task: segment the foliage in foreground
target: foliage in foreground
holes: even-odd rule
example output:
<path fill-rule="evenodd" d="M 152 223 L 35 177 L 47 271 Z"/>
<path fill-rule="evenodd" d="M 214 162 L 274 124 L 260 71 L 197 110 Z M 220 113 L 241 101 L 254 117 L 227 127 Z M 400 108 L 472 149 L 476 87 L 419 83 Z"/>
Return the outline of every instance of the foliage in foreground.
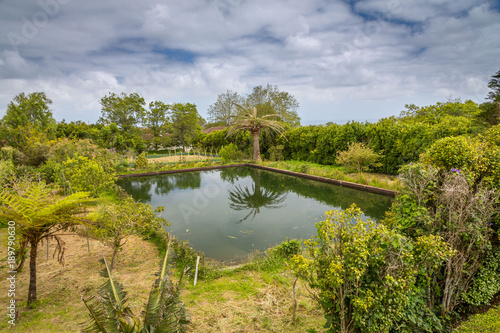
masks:
<path fill-rule="evenodd" d="M 20 253 L 22 253 L 29 242 L 30 250 L 30 278 L 28 296 L 28 305 L 33 305 L 37 300 L 36 276 L 37 268 L 37 247 L 42 240 L 54 239 L 58 245 L 56 250 L 59 262 L 63 263 L 64 248 L 62 239 L 56 234 L 72 226 L 82 224 L 88 224 L 88 220 L 83 215 L 85 208 L 94 200 L 88 198 L 88 193 L 84 192 L 76 193 L 61 199 L 56 195 L 56 190 L 41 182 L 28 182 L 15 185 L 14 189 L 8 190 L 4 188 L 0 193 L 0 221 L 4 225 L 11 220 L 16 222 L 16 232 L 22 236 Z M 20 266 L 24 261 L 22 256 Z"/>
<path fill-rule="evenodd" d="M 439 315 L 441 324 L 448 324 L 459 305 L 465 302 L 472 304 L 480 302 L 488 303 L 496 292 L 485 289 L 485 284 L 481 280 L 498 276 L 484 273 L 486 266 L 485 255 L 493 249 L 494 232 L 492 219 L 498 212 L 496 192 L 480 183 L 474 183 L 475 177 L 458 171 L 446 171 L 415 163 L 402 169 L 400 178 L 405 186 L 396 199 L 385 223 L 416 242 L 421 236 L 433 236 L 442 238 L 452 249 L 453 255 L 445 262 L 434 262 L 435 271 L 418 272 L 413 301 L 413 308 L 418 318 L 426 320 L 425 311 Z M 489 281 L 489 287 L 494 288 L 500 281 L 493 283 Z M 432 331 L 439 331 L 435 326 Z M 481 275 L 475 275 L 480 271 Z"/>
<path fill-rule="evenodd" d="M 397 322 L 404 319 L 416 278 L 416 267 L 424 267 L 431 272 L 435 268 L 431 264 L 448 258 L 453 252 L 438 237 L 424 236 L 415 243 L 395 231 L 369 220 L 363 221 L 361 210 L 354 205 L 344 211 L 329 211 L 324 221 L 317 223 L 317 235 L 314 239 L 306 241 L 310 259 L 305 256 L 294 256 L 292 268 L 297 275 L 303 277 L 313 289 L 318 290 L 313 296 L 324 310 L 326 321 L 325 328 L 330 332 L 377 332 L 386 331 L 394 327 Z"/>
<path fill-rule="evenodd" d="M 167 250 L 160 269 L 159 276 L 153 285 L 148 299 L 140 315 L 134 314 L 128 304 L 124 287 L 112 278 L 111 270 L 106 261 L 105 275 L 109 280 L 99 288 L 99 295 L 86 299 L 81 297 L 89 312 L 89 322 L 84 331 L 88 333 L 93 332 L 109 333 L 113 332 L 144 333 L 162 332 L 166 333 L 181 332 L 186 332 L 189 321 L 186 316 L 184 304 L 180 300 L 181 285 L 183 280 L 183 274 L 177 284 L 173 283 L 169 276 L 168 268 L 169 254 L 169 246 Z"/>
<path fill-rule="evenodd" d="M 477 314 L 472 316 L 465 322 L 459 327 L 452 332 L 455 333 L 476 333 L 481 332 L 496 333 L 500 332 L 500 305 L 491 309 L 487 312 L 482 314 Z"/>

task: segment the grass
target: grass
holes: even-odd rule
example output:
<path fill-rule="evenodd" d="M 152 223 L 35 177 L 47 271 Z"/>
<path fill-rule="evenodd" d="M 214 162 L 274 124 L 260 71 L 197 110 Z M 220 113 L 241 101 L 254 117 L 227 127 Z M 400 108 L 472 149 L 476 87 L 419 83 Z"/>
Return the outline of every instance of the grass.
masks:
<path fill-rule="evenodd" d="M 291 278 L 284 268 L 263 263 L 244 266 L 233 270 L 225 269 L 204 279 L 198 280 L 197 286 L 193 286 L 193 276 L 189 277 L 184 287 L 183 298 L 192 321 L 189 332 L 304 332 L 310 328 L 320 329 L 324 321 L 321 311 L 308 296 L 302 285 L 299 289 L 298 325 L 292 325 L 291 315 L 292 295 Z M 13 331 L 20 332 L 79 332 L 88 315 L 80 296 L 88 297 L 95 294 L 96 290 L 105 280 L 99 273 L 103 267 L 101 252 L 109 259 L 112 251 L 94 240 L 90 240 L 91 254 L 87 253 L 87 240 L 77 235 L 62 235 L 66 244 L 65 265 L 61 266 L 50 256 L 47 261 L 45 244 L 39 247 L 37 277 L 37 287 L 39 303 L 34 309 L 26 308 L 27 291 L 29 275 L 28 261 L 23 271 L 17 274 L 15 298 L 18 312 L 18 320 Z M 155 245 L 136 236 L 132 236 L 119 255 L 113 274 L 116 280 L 124 285 L 134 313 L 138 313 L 146 300 L 160 262 L 159 250 Z M 0 280 L 7 281 L 7 260 L 4 254 L 0 263 Z M 2 283 L 0 291 L 0 304 L 8 304 L 7 283 Z M 3 227 L 0 231 L 1 253 L 6 253 L 7 230 Z M 0 323 L 0 331 L 10 329 L 6 316 Z M 51 255 L 55 244 L 49 244 L 49 251 Z"/>
<path fill-rule="evenodd" d="M 274 162 L 264 161 L 261 165 L 297 172 L 304 173 L 316 176 L 345 181 L 392 190 L 399 190 L 401 187 L 397 176 L 371 173 L 349 173 L 344 168 L 340 167 L 297 161 L 282 161 Z"/>
<path fill-rule="evenodd" d="M 292 296 L 292 277 L 281 260 L 271 256 L 265 257 L 258 253 L 254 253 L 250 256 L 251 261 L 234 269 L 224 269 L 198 280 L 197 286 L 193 286 L 193 276 L 189 277 L 183 289 L 182 298 L 192 321 L 189 332 L 305 332 L 311 329 L 321 332 L 324 319 L 321 309 L 309 297 L 303 282 L 298 283 L 297 323 L 292 322 L 293 301 Z M 61 266 L 51 257 L 47 261 L 45 244 L 39 247 L 38 260 L 38 294 L 39 302 L 34 309 L 26 308 L 27 291 L 29 270 L 27 261 L 23 271 L 17 274 L 16 287 L 16 299 L 18 320 L 14 329 L 18 332 L 79 332 L 88 315 L 80 296 L 88 297 L 95 294 L 96 289 L 106 280 L 98 273 L 103 267 L 101 252 L 109 258 L 112 252 L 95 240 L 90 240 L 91 253 L 87 252 L 87 239 L 74 235 L 63 235 L 66 244 L 65 265 Z M 157 246 L 136 236 L 132 236 L 119 256 L 113 275 L 115 279 L 124 285 L 133 311 L 138 314 L 146 300 L 157 271 L 160 258 Z M 491 308 L 488 312 L 472 316 L 455 329 L 453 333 L 490 332 L 500 332 L 500 306 Z M 2 282 L 0 292 L 0 304 L 8 304 L 7 284 Z M 6 253 L 7 230 L 3 227 L 0 231 L 1 249 L 2 253 Z M 2 257 L 0 280 L 6 281 L 7 274 L 6 257 Z M 5 317 L 0 323 L 0 330 L 8 330 L 10 326 Z M 50 254 L 54 248 L 54 244 L 49 244 Z"/>
<path fill-rule="evenodd" d="M 105 280 L 98 273 L 103 267 L 101 252 L 109 259 L 112 251 L 94 240 L 90 240 L 91 253 L 87 252 L 87 240 L 77 235 L 65 235 L 61 237 L 66 242 L 65 265 L 60 265 L 52 256 L 55 244 L 49 242 L 49 261 L 46 256 L 46 245 L 39 246 L 37 265 L 37 295 L 40 303 L 33 309 L 26 308 L 27 293 L 29 278 L 29 261 L 26 262 L 23 271 L 17 274 L 15 298 L 18 312 L 18 320 L 15 327 L 16 332 L 78 332 L 80 328 L 79 324 L 88 320 L 87 311 L 79 296 L 90 297 Z M 117 280 L 124 284 L 128 292 L 130 303 L 135 311 L 139 311 L 149 292 L 159 262 L 158 251 L 154 245 L 133 235 L 125 247 L 124 252 L 120 252 L 114 274 Z M 6 253 L 7 229 L 0 229 L 1 249 L 2 253 Z M 0 304 L 7 304 L 9 300 L 6 288 L 6 283 L 2 283 L 2 288 L 0 296 Z M 0 265 L 1 272 L 0 279 L 6 281 L 7 261 L 4 256 Z M 6 319 L 0 321 L 0 331 L 10 327 Z"/>
<path fill-rule="evenodd" d="M 141 169 L 136 169 L 132 167 L 126 168 L 119 171 L 116 175 L 123 175 L 135 173 L 141 173 L 162 171 L 173 170 L 186 169 L 202 167 L 222 165 L 224 164 L 220 160 L 200 161 L 172 162 L 150 162 L 154 159 L 150 159 L 147 168 Z"/>
<path fill-rule="evenodd" d="M 196 327 L 192 332 L 304 332 L 309 329 L 314 329 L 320 331 L 324 321 L 322 310 L 309 298 L 304 286 L 299 284 L 297 302 L 297 319 L 294 325 L 292 318 L 293 303 L 292 292 L 292 277 L 282 264 L 267 262 L 267 260 L 258 259 L 249 264 L 241 266 L 237 269 L 228 271 L 218 278 L 199 281 L 198 286 L 189 285 L 185 287 L 183 299 L 191 313 L 191 317 Z"/>

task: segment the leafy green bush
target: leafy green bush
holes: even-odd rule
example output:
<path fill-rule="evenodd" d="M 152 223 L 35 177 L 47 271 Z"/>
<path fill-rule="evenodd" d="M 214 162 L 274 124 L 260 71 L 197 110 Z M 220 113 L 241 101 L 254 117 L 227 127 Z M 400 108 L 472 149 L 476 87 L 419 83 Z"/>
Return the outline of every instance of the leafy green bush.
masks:
<path fill-rule="evenodd" d="M 490 309 L 487 313 L 477 314 L 471 317 L 459 327 L 452 332 L 454 333 L 470 333 L 487 332 L 489 333 L 498 332 L 498 328 L 500 327 L 500 306 L 498 306 Z"/>
<path fill-rule="evenodd" d="M 462 294 L 462 298 L 467 304 L 476 305 L 489 304 L 493 298 L 500 290 L 500 248 L 497 248 L 496 251 L 489 252 L 484 260 L 482 265 L 478 270 L 473 280 L 473 283 L 470 289 L 464 294 Z"/>
<path fill-rule="evenodd" d="M 415 265 L 410 241 L 396 232 L 370 220 L 364 221 L 360 209 L 353 205 L 344 211 L 331 211 L 326 214 L 326 219 L 316 224 L 318 236 L 305 242 L 311 259 L 298 255 L 292 258 L 292 270 L 299 276 L 305 279 L 311 287 L 319 290 L 315 297 L 323 309 L 327 322 L 325 326 L 329 332 L 376 332 L 387 331 L 404 316 L 409 296 L 415 277 Z"/>
<path fill-rule="evenodd" d="M 423 158 L 425 161 L 434 166 L 449 171 L 452 169 L 470 170 L 473 166 L 474 160 L 477 155 L 478 151 L 476 147 L 477 143 L 471 139 L 464 137 L 446 137 L 435 142 L 428 150 Z"/>
<path fill-rule="evenodd" d="M 14 156 L 14 148 L 9 146 L 5 146 L 7 147 L 1 147 L 0 150 L 0 160 L 13 162 L 12 161 Z"/>
<path fill-rule="evenodd" d="M 296 255 L 300 254 L 302 249 L 300 240 L 294 240 L 296 239 L 288 240 L 287 238 L 287 240 L 273 248 L 273 252 L 278 255 L 284 258 L 288 258 L 288 259 Z"/>
<path fill-rule="evenodd" d="M 359 173 L 363 171 L 368 171 L 370 167 L 382 166 L 378 161 L 382 156 L 374 152 L 371 148 L 367 147 L 362 143 L 357 143 L 349 143 L 347 151 L 338 152 L 337 157 L 337 164 L 338 164 L 354 169 Z"/>
<path fill-rule="evenodd" d="M 439 236 L 451 247 L 453 254 L 446 262 L 435 262 L 438 271 L 420 273 L 418 280 L 417 288 L 426 290 L 426 303 L 431 311 L 439 312 L 444 322 L 460 303 L 460 295 L 468 290 L 477 270 L 481 267 L 483 257 L 491 248 L 491 237 L 494 232 L 490 224 L 492 217 L 496 215 L 499 209 L 496 204 L 497 196 L 494 191 L 480 184 L 475 184 L 466 174 L 455 171 L 439 170 L 431 166 L 425 166 L 419 164 L 405 166 L 401 171 L 400 178 L 404 186 L 401 190 L 384 222 L 404 235 L 417 241 L 420 236 Z"/>
<path fill-rule="evenodd" d="M 14 167 L 11 161 L 1 160 L 0 161 L 0 187 L 2 187 L 8 180 L 12 178 L 13 171 Z"/>
<path fill-rule="evenodd" d="M 90 192 L 91 196 L 98 197 L 100 193 L 111 189 L 115 181 L 114 173 L 106 172 L 103 167 L 96 159 L 92 159 L 82 156 L 77 156 L 68 160 L 62 164 L 61 174 L 57 174 L 56 179 L 62 182 L 64 181 L 63 177 L 63 173 L 66 180 L 68 180 L 72 190 L 77 191 L 85 191 Z"/>
<path fill-rule="evenodd" d="M 134 168 L 138 170 L 140 170 L 144 169 L 148 167 L 148 161 L 145 155 L 145 152 L 141 152 L 137 157 L 134 164 Z"/>
<path fill-rule="evenodd" d="M 277 145 L 269 148 L 268 153 L 269 151 L 269 160 L 272 161 L 282 161 L 284 160 L 283 153 L 284 146 L 282 145 Z"/>
<path fill-rule="evenodd" d="M 500 186 L 500 147 L 495 144 L 493 137 L 486 137 L 486 140 L 479 138 L 460 137 L 449 137 L 436 141 L 421 157 L 422 162 L 447 171 L 453 170 L 460 173 L 463 172 L 470 173 L 469 177 L 476 183 L 484 182 L 490 186 L 495 187 Z"/>
<path fill-rule="evenodd" d="M 232 161 L 238 161 L 244 159 L 245 155 L 240 151 L 236 145 L 232 143 L 226 146 L 225 146 L 220 149 L 219 154 L 222 158 L 222 162 L 225 163 Z"/>

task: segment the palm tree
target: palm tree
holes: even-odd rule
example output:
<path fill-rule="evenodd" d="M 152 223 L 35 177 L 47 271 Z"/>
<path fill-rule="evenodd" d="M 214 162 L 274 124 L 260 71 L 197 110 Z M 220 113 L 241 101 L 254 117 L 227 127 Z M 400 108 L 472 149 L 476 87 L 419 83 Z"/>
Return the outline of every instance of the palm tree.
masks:
<path fill-rule="evenodd" d="M 95 200 L 88 198 L 88 192 L 76 193 L 61 199 L 56 194 L 56 190 L 41 182 L 37 183 L 27 182 L 23 186 L 19 186 L 14 190 L 9 191 L 5 189 L 0 190 L 0 216 L 3 221 L 14 221 L 16 234 L 22 237 L 20 253 L 25 252 L 23 247 L 30 243 L 30 275 L 27 305 L 32 306 L 37 300 L 36 272 L 37 256 L 37 247 L 41 240 L 54 239 L 57 243 L 56 251 L 59 263 L 62 263 L 64 251 L 62 245 L 64 244 L 57 233 L 75 225 L 84 224 L 88 222 L 83 215 L 86 206 Z"/>
<path fill-rule="evenodd" d="M 242 110 L 242 115 L 238 117 L 230 128 L 226 137 L 228 137 L 234 134 L 245 131 L 250 131 L 253 137 L 253 159 L 257 162 L 261 161 L 260 150 L 259 136 L 262 131 L 269 133 L 274 132 L 283 135 L 285 131 L 284 127 L 277 121 L 267 119 L 271 117 L 279 117 L 279 114 L 271 114 L 260 117 L 257 114 L 257 108 L 253 106 L 253 111 L 249 108 L 245 108 L 237 104 L 235 105 Z"/>
<path fill-rule="evenodd" d="M 186 332 L 186 325 L 190 323 L 186 316 L 184 304 L 180 300 L 180 287 L 185 271 L 181 276 L 177 285 L 173 284 L 168 275 L 168 265 L 170 246 L 167 244 L 167 250 L 157 279 L 153 285 L 147 302 L 140 315 L 135 315 L 127 303 L 126 293 L 122 285 L 113 280 L 110 267 L 104 257 L 106 267 L 104 273 L 109 280 L 100 287 L 98 297 L 94 296 L 88 299 L 81 298 L 89 312 L 89 323 L 83 332 L 100 332 L 105 333 L 118 332 L 140 333 L 167 332 Z"/>

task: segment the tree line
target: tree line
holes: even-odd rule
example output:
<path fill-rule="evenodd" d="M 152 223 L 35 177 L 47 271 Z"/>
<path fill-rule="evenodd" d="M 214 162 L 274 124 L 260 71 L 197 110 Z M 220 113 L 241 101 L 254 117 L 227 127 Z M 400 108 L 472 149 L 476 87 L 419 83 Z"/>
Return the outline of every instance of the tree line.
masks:
<path fill-rule="evenodd" d="M 95 124 L 88 124 L 82 121 L 56 122 L 51 111 L 52 100 L 44 92 L 20 93 L 8 104 L 6 113 L 0 121 L 0 139 L 3 146 L 15 147 L 22 155 L 27 155 L 23 160 L 29 164 L 38 165 L 43 162 L 43 158 L 27 156 L 34 152 L 28 151 L 30 136 L 35 135 L 40 142 L 61 138 L 90 139 L 101 147 L 121 152 L 132 150 L 139 153 L 147 149 L 153 150 L 173 146 L 189 147 L 202 134 L 202 127 L 227 126 L 239 116 L 244 116 L 246 107 L 253 106 L 258 107 L 260 116 L 274 114 L 273 119 L 294 126 L 300 125 L 300 119 L 297 114 L 298 103 L 292 95 L 268 84 L 267 86 L 257 86 L 245 98 L 230 90 L 219 95 L 216 102 L 208 108 L 209 123 L 201 117 L 194 103 L 177 103 L 167 104 L 161 101 L 151 101 L 146 109 L 145 99 L 137 93 L 109 93 L 100 99 L 101 115 Z"/>

